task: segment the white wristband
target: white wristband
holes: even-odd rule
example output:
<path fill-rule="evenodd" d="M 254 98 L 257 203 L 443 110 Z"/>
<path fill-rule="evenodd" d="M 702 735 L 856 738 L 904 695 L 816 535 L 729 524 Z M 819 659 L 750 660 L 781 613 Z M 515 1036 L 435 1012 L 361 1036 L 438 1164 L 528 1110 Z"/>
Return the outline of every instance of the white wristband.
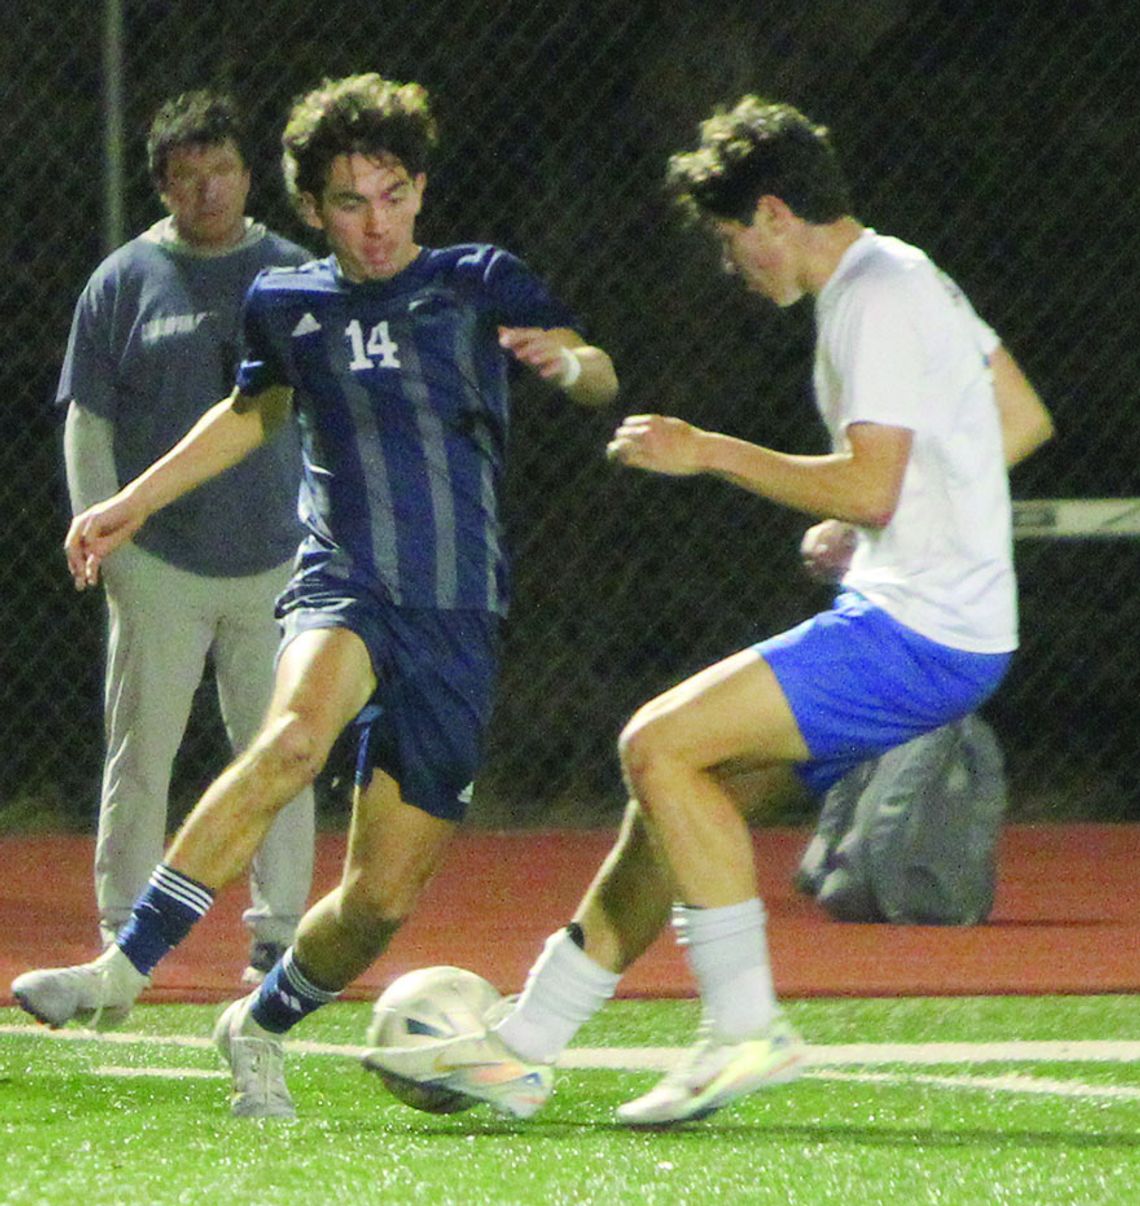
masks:
<path fill-rule="evenodd" d="M 581 375 L 582 369 L 581 359 L 576 352 L 565 347 L 561 347 L 559 352 L 563 367 L 556 380 L 558 387 L 564 390 L 573 386 L 578 380 Z"/>

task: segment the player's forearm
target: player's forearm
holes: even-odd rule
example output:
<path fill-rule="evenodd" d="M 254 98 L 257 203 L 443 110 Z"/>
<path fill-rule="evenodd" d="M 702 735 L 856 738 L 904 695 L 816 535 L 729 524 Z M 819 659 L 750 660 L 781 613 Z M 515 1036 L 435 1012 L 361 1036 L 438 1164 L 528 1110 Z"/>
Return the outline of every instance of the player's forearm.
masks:
<path fill-rule="evenodd" d="M 1054 434 L 1052 418 L 1032 385 L 1024 375 L 1014 359 L 1004 347 L 999 347 L 991 358 L 995 397 L 1000 419 L 1004 454 L 1007 466 L 1012 468 L 1049 440 Z"/>
<path fill-rule="evenodd" d="M 695 454 L 702 471 L 710 473 L 779 504 L 815 517 L 836 519 L 866 527 L 883 527 L 892 517 L 898 496 L 898 476 L 848 452 L 819 456 L 790 455 L 719 433 L 699 432 Z"/>
<path fill-rule="evenodd" d="M 150 515 L 241 461 L 267 438 L 267 426 L 257 408 L 237 409 L 234 395 L 209 409 L 177 444 L 122 490 L 145 514 Z"/>
<path fill-rule="evenodd" d="M 598 347 L 590 345 L 582 345 L 568 350 L 571 355 L 576 358 L 580 366 L 573 384 L 563 387 L 565 393 L 576 404 L 587 407 L 600 407 L 612 401 L 617 394 L 619 385 L 616 371 L 608 354 Z"/>
<path fill-rule="evenodd" d="M 588 407 L 602 406 L 616 395 L 618 387 L 617 376 L 609 356 L 599 347 L 585 344 L 578 333 L 571 328 L 499 327 L 499 345 L 577 404 Z"/>

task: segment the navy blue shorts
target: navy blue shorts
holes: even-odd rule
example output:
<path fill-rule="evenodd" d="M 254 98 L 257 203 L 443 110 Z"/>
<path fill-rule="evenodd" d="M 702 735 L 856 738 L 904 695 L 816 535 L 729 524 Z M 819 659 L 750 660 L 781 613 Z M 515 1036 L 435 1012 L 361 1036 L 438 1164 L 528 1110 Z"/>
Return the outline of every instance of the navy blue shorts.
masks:
<path fill-rule="evenodd" d="M 319 582 L 311 570 L 282 594 L 276 609 L 284 631 L 282 648 L 300 632 L 327 627 L 347 627 L 365 641 L 379 686 L 354 722 L 358 735 L 356 783 L 365 787 L 376 767 L 398 782 L 403 800 L 430 814 L 449 821 L 461 821 L 470 801 L 473 781 L 480 764 L 498 676 L 501 618 L 492 613 L 399 607 L 348 581 L 326 578 Z"/>
<path fill-rule="evenodd" d="M 854 591 L 839 594 L 833 609 L 754 646 L 777 676 L 812 758 L 795 768 L 809 790 L 820 795 L 859 763 L 973 712 L 994 692 L 1007 670 L 1012 653 L 973 653 L 939 644 L 902 625 Z"/>

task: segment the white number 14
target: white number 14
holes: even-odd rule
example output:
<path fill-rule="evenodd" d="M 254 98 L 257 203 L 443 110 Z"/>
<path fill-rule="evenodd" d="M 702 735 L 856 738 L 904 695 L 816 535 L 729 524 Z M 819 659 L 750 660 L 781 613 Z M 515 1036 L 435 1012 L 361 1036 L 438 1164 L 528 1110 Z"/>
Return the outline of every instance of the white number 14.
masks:
<path fill-rule="evenodd" d="M 382 321 L 372 328 L 365 343 L 362 325 L 359 320 L 353 319 L 347 326 L 345 332 L 350 342 L 353 355 L 348 367 L 355 371 L 363 371 L 377 366 L 385 368 L 399 368 L 398 343 L 390 338 L 388 321 Z"/>

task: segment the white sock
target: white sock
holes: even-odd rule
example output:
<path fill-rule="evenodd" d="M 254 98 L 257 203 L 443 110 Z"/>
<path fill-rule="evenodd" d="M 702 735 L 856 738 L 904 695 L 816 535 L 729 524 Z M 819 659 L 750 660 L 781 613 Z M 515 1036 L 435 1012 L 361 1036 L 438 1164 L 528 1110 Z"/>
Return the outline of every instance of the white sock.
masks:
<path fill-rule="evenodd" d="M 778 1011 L 768 954 L 764 907 L 759 899 L 754 898 L 735 905 L 705 909 L 679 905 L 674 907 L 673 922 L 680 944 L 686 948 L 689 962 L 698 983 L 704 1014 L 716 1034 L 731 1042 L 763 1033 Z"/>
<path fill-rule="evenodd" d="M 613 995 L 621 976 L 597 965 L 576 943 L 565 928 L 548 937 L 542 953 L 529 972 L 526 984 L 516 1008 L 494 1029 L 511 1049 L 529 1062 L 553 1063 L 582 1025 L 596 1014 Z"/>

